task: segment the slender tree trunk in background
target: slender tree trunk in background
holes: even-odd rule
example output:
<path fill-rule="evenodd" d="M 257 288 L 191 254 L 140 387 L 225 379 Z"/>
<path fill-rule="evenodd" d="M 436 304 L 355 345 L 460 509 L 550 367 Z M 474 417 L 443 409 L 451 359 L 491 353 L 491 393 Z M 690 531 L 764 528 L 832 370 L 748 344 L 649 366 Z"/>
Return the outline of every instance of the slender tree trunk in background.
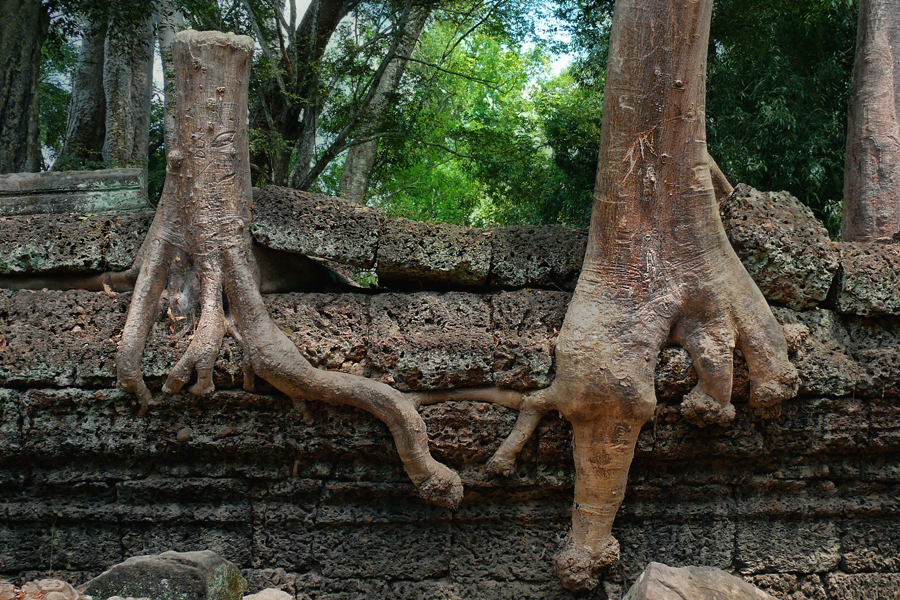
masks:
<path fill-rule="evenodd" d="M 106 137 L 103 148 L 104 160 L 113 166 L 146 165 L 149 140 L 149 131 L 152 85 L 152 73 L 155 17 L 150 16 L 140 25 L 127 27 L 117 24 L 114 18 L 110 19 L 106 38 L 103 80 L 106 100 Z"/>
<path fill-rule="evenodd" d="M 251 161 L 259 169 L 265 166 L 269 182 L 286 187 L 292 181 L 302 181 L 309 169 L 314 155 L 320 105 L 319 88 L 321 81 L 319 63 L 330 39 L 341 20 L 358 4 L 360 0 L 312 0 L 285 51 L 286 59 L 278 66 L 283 70 L 286 89 L 282 90 L 275 80 L 270 81 L 260 100 L 251 108 L 251 115 L 258 128 L 269 130 L 272 135 L 280 137 L 287 145 L 283 148 L 273 144 L 256 152 Z M 292 153 L 296 156 L 293 172 L 290 161 Z"/>
<path fill-rule="evenodd" d="M 849 106 L 842 235 L 844 241 L 888 241 L 900 234 L 900 0 L 860 0 L 857 45 Z"/>
<path fill-rule="evenodd" d="M 171 3 L 166 2 L 165 6 L 170 9 L 166 14 L 158 13 L 158 41 L 163 72 L 165 112 L 164 121 L 164 140 L 166 151 L 172 148 L 174 143 L 173 139 L 175 128 L 175 81 L 174 66 L 172 58 L 172 46 L 176 34 L 184 28 L 185 22 L 184 15 L 179 11 L 171 9 Z"/>
<path fill-rule="evenodd" d="M 375 95 L 356 129 L 355 138 L 365 138 L 377 133 L 384 123 L 386 114 L 390 108 L 392 97 L 396 92 L 408 61 L 416 45 L 431 11 L 430 7 L 415 6 L 410 9 L 395 56 L 390 62 L 378 84 Z M 377 156 L 378 140 L 374 139 L 354 146 L 349 151 L 340 182 L 341 195 L 345 198 L 363 204 Z"/>
<path fill-rule="evenodd" d="M 71 168 L 86 162 L 99 162 L 103 160 L 102 151 L 105 138 L 106 100 L 103 84 L 105 41 L 108 22 L 104 19 L 93 22 L 85 23 L 80 47 L 72 81 L 72 93 L 69 109 L 65 141 L 55 168 Z"/>
<path fill-rule="evenodd" d="M 39 0 L 0 0 L 0 88 L 0 173 L 29 172 L 39 171 L 42 164 L 39 143 L 38 99 L 41 58 L 41 49 L 49 28 L 49 14 Z"/>
<path fill-rule="evenodd" d="M 682 414 L 695 425 L 728 424 L 735 414 L 731 401 L 733 352 L 740 348 L 750 368 L 751 404 L 767 410 L 796 393 L 798 382 L 780 326 L 728 242 L 718 212 L 705 139 L 705 68 L 712 0 L 619 0 L 616 4 L 610 42 L 599 164 L 588 246 L 582 271 L 556 344 L 556 377 L 551 387 L 530 395 L 522 404 L 516 428 L 491 461 L 493 471 L 510 472 L 515 455 L 545 412 L 557 408 L 573 425 L 576 480 L 571 533 L 564 550 L 555 557 L 558 575 L 569 590 L 594 588 L 603 569 L 618 561 L 619 544 L 612 535 L 613 520 L 623 498 L 638 433 L 655 412 L 654 374 L 660 349 L 667 344 L 679 344 L 690 352 L 700 381 L 682 402 Z"/>
<path fill-rule="evenodd" d="M 153 402 L 139 368 L 146 339 L 158 315 L 160 299 L 169 281 L 180 285 L 169 294 L 181 292 L 180 281 L 198 281 L 199 320 L 190 345 L 170 373 L 164 389 L 177 393 L 196 375 L 196 381 L 188 391 L 203 396 L 213 391 L 213 366 L 226 331 L 230 331 L 244 349 L 244 387 L 252 391 L 254 376 L 259 376 L 294 399 L 346 404 L 371 412 L 389 426 L 407 472 L 423 497 L 442 506 L 456 507 L 463 492 L 459 476 L 430 455 L 425 425 L 417 411 L 419 404 L 415 395 L 405 395 L 384 384 L 339 372 L 314 369 L 268 316 L 258 286 L 258 269 L 251 250 L 250 221 L 251 196 L 247 112 L 250 60 L 254 46 L 252 38 L 214 32 L 185 31 L 176 36 L 173 51 L 177 82 L 177 125 L 173 148 L 169 151 L 165 187 L 151 227 L 139 254 L 139 271 L 116 359 L 119 387 L 139 395 L 142 415 Z"/>

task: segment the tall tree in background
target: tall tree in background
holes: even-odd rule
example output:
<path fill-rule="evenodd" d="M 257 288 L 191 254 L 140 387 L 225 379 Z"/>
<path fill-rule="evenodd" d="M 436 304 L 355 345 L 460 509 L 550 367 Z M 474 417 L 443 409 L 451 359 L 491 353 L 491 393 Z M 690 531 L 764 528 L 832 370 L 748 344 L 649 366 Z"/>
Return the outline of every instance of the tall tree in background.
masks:
<path fill-rule="evenodd" d="M 66 138 L 56 168 L 69 168 L 102 163 L 109 166 L 146 165 L 148 152 L 152 88 L 153 56 L 157 18 L 155 3 L 129 3 L 118 0 L 106 2 L 97 2 L 85 7 L 72 6 L 82 14 L 82 42 L 73 78 Z"/>
<path fill-rule="evenodd" d="M 363 140 L 350 148 L 342 173 L 340 184 L 341 197 L 363 204 L 375 163 L 379 143 L 376 135 L 381 128 L 392 103 L 396 101 L 396 93 L 410 57 L 417 43 L 431 11 L 431 7 L 426 5 L 411 7 L 402 28 L 398 33 L 399 39 L 396 48 L 375 88 L 375 92 L 368 106 L 360 116 L 359 124 L 354 131 L 353 137 L 359 140 Z"/>
<path fill-rule="evenodd" d="M 860 0 L 856 55 L 848 114 L 842 238 L 846 241 L 895 241 L 900 231 L 900 0 Z"/>
<path fill-rule="evenodd" d="M 41 164 L 39 141 L 39 76 L 41 61 L 41 49 L 47 35 L 50 21 L 48 8 L 39 0 L 0 0 L 0 173 L 39 171 Z"/>
<path fill-rule="evenodd" d="M 259 40 L 270 63 L 269 79 L 261 83 L 262 90 L 258 90 L 250 110 L 254 127 L 264 134 L 264 142 L 257 145 L 251 161 L 263 174 L 267 182 L 281 185 L 298 184 L 305 179 L 313 161 L 319 117 L 322 103 L 320 89 L 322 85 L 320 63 L 330 40 L 342 19 L 359 4 L 359 0 L 312 0 L 299 23 L 292 18 L 288 22 L 279 8 L 275 8 L 279 58 L 273 58 L 266 39 Z M 263 37 L 262 29 L 256 19 L 257 36 Z M 295 1 L 288 4 L 295 11 Z M 293 169 L 291 163 L 292 154 L 294 158 Z"/>
<path fill-rule="evenodd" d="M 765 0 L 716 0 L 709 44 L 708 105 L 708 127 L 710 151 L 729 178 L 768 190 L 788 190 L 813 210 L 833 235 L 839 232 L 844 165 L 846 114 L 856 32 L 856 0 L 793 0 L 784 3 Z"/>

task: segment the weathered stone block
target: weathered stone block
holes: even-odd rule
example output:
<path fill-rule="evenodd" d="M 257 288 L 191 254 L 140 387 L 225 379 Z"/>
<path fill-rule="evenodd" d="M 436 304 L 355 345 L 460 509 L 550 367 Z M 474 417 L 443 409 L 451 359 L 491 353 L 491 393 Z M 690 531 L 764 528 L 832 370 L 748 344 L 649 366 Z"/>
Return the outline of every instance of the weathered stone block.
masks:
<path fill-rule="evenodd" d="M 565 535 L 563 519 L 552 523 L 519 517 L 500 519 L 494 522 L 474 520 L 459 523 L 454 530 L 453 572 L 458 578 L 471 579 L 510 581 L 549 582 L 556 578 L 551 560 L 545 560 L 559 550 L 558 536 Z"/>
<path fill-rule="evenodd" d="M 495 340 L 488 330 L 490 319 L 488 305 L 482 298 L 460 293 L 435 294 L 431 293 L 406 294 L 383 294 L 373 297 L 370 304 L 372 319 L 368 353 L 374 377 L 393 385 L 402 391 L 436 389 L 491 384 L 492 380 L 491 356 Z"/>
<path fill-rule="evenodd" d="M 420 521 L 415 523 L 359 523 L 318 527 L 314 533 L 313 556 L 325 577 L 346 579 L 371 578 L 378 580 L 420 580 L 438 577 L 448 572 L 451 558 L 452 530 L 447 521 L 429 522 Z M 412 539 L 416 539 L 415 545 L 408 542 Z"/>
<path fill-rule="evenodd" d="M 842 541 L 844 558 L 842 564 L 843 570 L 853 573 L 869 571 L 892 572 L 900 572 L 900 517 L 876 519 L 849 519 L 843 524 Z"/>
<path fill-rule="evenodd" d="M 107 169 L 91 171 L 60 171 L 0 175 L 0 216 L 77 212 L 78 213 L 125 212 L 150 208 L 147 198 L 144 169 Z"/>
<path fill-rule="evenodd" d="M 370 329 L 369 308 L 369 297 L 355 294 L 287 294 L 266 296 L 265 300 L 270 316 L 290 337 L 313 366 L 365 375 L 367 348 L 366 336 Z"/>
<path fill-rule="evenodd" d="M 157 555 L 133 557 L 113 567 L 84 585 L 81 591 L 94 597 L 107 598 L 115 595 L 156 600 L 241 600 L 248 585 L 235 565 L 211 551 L 193 552 L 167 552 Z"/>
<path fill-rule="evenodd" d="M 761 192 L 741 183 L 721 208 L 723 221 L 729 240 L 749 273 L 768 300 L 797 309 L 813 307 L 825 300 L 838 267 L 837 255 L 824 227 L 813 215 L 810 209 L 786 192 Z"/>
<path fill-rule="evenodd" d="M 0 274 L 70 273 L 100 271 L 104 265 L 103 249 L 107 218 L 96 216 L 60 215 L 39 215 L 27 217 L 5 217 L 0 222 Z"/>
<path fill-rule="evenodd" d="M 104 215 L 88 214 L 40 215 L 0 218 L 0 275 L 59 275 L 89 273 L 125 269 L 131 264 L 153 217 L 152 211 L 139 211 L 128 214 Z"/>
<path fill-rule="evenodd" d="M 665 561 L 673 566 L 687 566 L 693 563 L 724 569 L 730 568 L 734 554 L 735 523 L 723 520 L 685 521 L 678 524 L 654 519 L 646 521 L 630 521 L 614 527 L 614 532 L 621 545 L 621 564 L 629 578 L 635 577 L 650 561 Z"/>
<path fill-rule="evenodd" d="M 505 287 L 531 287 L 567 290 L 573 290 L 581 269 L 587 242 L 587 229 L 576 229 L 555 225 L 543 226 L 515 226 L 490 230 L 492 251 L 492 259 L 489 280 L 490 286 Z"/>
<path fill-rule="evenodd" d="M 745 577 L 746 580 L 768 593 L 779 599 L 790 600 L 826 600 L 825 584 L 820 576 L 816 574 L 805 576 L 800 576 L 793 574 L 786 573 L 782 574 L 765 574 Z"/>
<path fill-rule="evenodd" d="M 738 526 L 735 561 L 741 573 L 748 574 L 771 572 L 788 572 L 805 574 L 827 572 L 837 567 L 841 559 L 840 531 L 834 522 L 814 520 L 778 521 L 749 520 Z"/>
<path fill-rule="evenodd" d="M 840 273 L 835 288 L 834 306 L 839 312 L 855 314 L 860 316 L 881 315 L 900 315 L 900 244 L 848 243 L 844 242 L 836 244 L 840 251 Z"/>
<path fill-rule="evenodd" d="M 552 381 L 554 371 L 553 354 L 558 333 L 564 319 L 570 297 L 569 293 L 535 290 L 518 292 L 504 292 L 490 297 L 492 329 L 496 332 L 496 343 L 493 353 L 494 380 L 497 385 L 520 390 L 547 387 Z"/>
<path fill-rule="evenodd" d="M 900 573 L 871 573 L 849 574 L 835 573 L 827 576 L 826 580 L 829 599 L 838 600 L 897 600 L 897 596 L 900 591 Z"/>
<path fill-rule="evenodd" d="M 404 219 L 389 219 L 382 228 L 376 270 L 380 282 L 400 283 L 408 287 L 427 285 L 483 286 L 487 284 L 491 263 L 491 234 L 477 229 L 435 222 L 417 222 Z"/>
<path fill-rule="evenodd" d="M 375 263 L 380 230 L 385 217 L 381 211 L 342 199 L 273 186 L 268 186 L 254 191 L 254 209 L 251 228 L 254 238 L 263 245 L 278 250 L 284 250 L 322 258 L 365 268 L 371 268 Z"/>
<path fill-rule="evenodd" d="M 110 225 L 105 241 L 105 265 L 104 270 L 115 271 L 121 271 L 129 268 L 133 262 L 151 224 L 153 220 L 155 213 L 151 211 L 142 211 L 129 214 L 123 214 L 110 219 Z"/>

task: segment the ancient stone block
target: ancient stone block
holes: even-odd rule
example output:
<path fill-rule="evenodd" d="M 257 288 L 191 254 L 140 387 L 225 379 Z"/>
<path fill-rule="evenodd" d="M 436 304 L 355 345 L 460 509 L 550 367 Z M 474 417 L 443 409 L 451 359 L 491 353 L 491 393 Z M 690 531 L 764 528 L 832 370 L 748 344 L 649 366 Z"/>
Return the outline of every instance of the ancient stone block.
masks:
<path fill-rule="evenodd" d="M 870 571 L 889 572 L 900 572 L 900 518 L 867 519 L 863 518 L 849 519 L 844 523 L 841 539 L 843 548 L 843 570 L 853 573 Z"/>
<path fill-rule="evenodd" d="M 834 573 L 826 577 L 827 588 L 830 599 L 839 600 L 896 600 L 900 584 L 900 573 L 866 573 L 852 574 Z"/>
<path fill-rule="evenodd" d="M 125 212 L 150 208 L 147 198 L 144 169 L 107 169 L 91 171 L 57 171 L 34 173 L 20 173 L 0 175 L 0 216 L 24 215 L 54 213 L 78 213 Z"/>
<path fill-rule="evenodd" d="M 400 579 L 419 580 L 437 577 L 448 571 L 450 562 L 452 531 L 449 523 L 444 521 L 430 522 L 420 522 L 413 523 L 358 523 L 323 526 L 316 529 L 312 546 L 314 558 L 324 576 L 345 579 L 370 578 L 383 581 Z M 408 543 L 413 539 L 417 540 L 415 544 Z"/>
<path fill-rule="evenodd" d="M 805 576 L 787 573 L 767 574 L 748 576 L 744 579 L 777 598 L 788 600 L 826 600 L 825 584 L 820 576 L 816 574 Z"/>
<path fill-rule="evenodd" d="M 542 559 L 553 555 L 559 548 L 557 537 L 565 534 L 559 521 L 540 521 L 520 517 L 504 518 L 493 522 L 474 520 L 461 523 L 454 530 L 453 572 L 462 579 L 478 579 L 482 580 L 548 582 L 555 578 L 552 562 Z"/>
<path fill-rule="evenodd" d="M 745 521 L 738 525 L 735 562 L 742 574 L 772 572 L 789 572 L 805 574 L 830 571 L 837 567 L 841 559 L 840 533 L 834 522 L 804 519 L 796 521 L 774 520 L 770 521 L 754 520 Z"/>
<path fill-rule="evenodd" d="M 409 295 L 383 294 L 373 297 L 370 304 L 372 319 L 368 353 L 374 377 L 393 385 L 402 391 L 435 389 L 492 384 L 491 355 L 495 340 L 488 330 L 490 317 L 487 303 L 481 298 L 459 293 L 418 293 Z"/>
<path fill-rule="evenodd" d="M 840 312 L 865 316 L 886 314 L 891 315 L 900 315 L 900 244 L 846 243 L 839 243 L 841 269 L 835 288 L 834 307 Z"/>
<path fill-rule="evenodd" d="M 366 334 L 370 331 L 368 300 L 367 296 L 351 294 L 288 294 L 266 296 L 266 303 L 270 316 L 294 342 L 313 366 L 326 369 L 337 370 L 364 375 L 367 350 Z"/>
<path fill-rule="evenodd" d="M 104 270 L 115 271 L 123 271 L 131 266 L 153 220 L 155 212 L 149 211 L 142 211 L 129 214 L 120 214 L 110 219 L 109 229 L 105 241 L 105 265 Z"/>
<path fill-rule="evenodd" d="M 494 381 L 499 386 L 522 390 L 546 387 L 553 381 L 553 351 L 558 333 L 563 321 L 570 296 L 567 292 L 528 290 L 519 292 L 505 292 L 491 296 L 491 322 L 496 338 L 493 356 Z"/>
<path fill-rule="evenodd" d="M 72 273 L 101 271 L 105 263 L 103 254 L 104 238 L 107 228 L 107 219 L 99 216 L 87 215 L 41 215 L 26 217 L 7 217 L 0 220 L 0 274 L 7 275 L 45 273 Z"/>
<path fill-rule="evenodd" d="M 472 402 L 448 402 L 423 407 L 420 411 L 427 425 L 432 453 L 439 460 L 446 460 L 454 464 L 477 464 L 482 465 L 488 461 L 512 429 L 518 412 L 498 405 Z M 533 448 L 530 443 L 523 451 L 519 458 L 526 459 L 531 457 Z"/>
<path fill-rule="evenodd" d="M 170 600 L 241 600 L 248 585 L 235 565 L 211 551 L 192 552 L 165 552 L 159 555 L 133 557 L 117 565 L 85 584 L 82 589 L 85 593 L 94 597 L 108 598 L 115 595 Z"/>
<path fill-rule="evenodd" d="M 824 227 L 813 215 L 809 208 L 804 206 L 787 192 L 761 192 L 741 183 L 721 208 L 723 221 L 729 240 L 749 273 L 768 300 L 797 309 L 813 307 L 825 300 L 838 267 L 837 255 Z"/>
<path fill-rule="evenodd" d="M 664 561 L 673 566 L 686 566 L 696 564 L 725 569 L 731 567 L 734 551 L 735 523 L 723 520 L 684 521 L 678 524 L 655 519 L 643 522 L 630 521 L 613 527 L 621 546 L 621 564 L 627 576 L 634 579 L 650 561 Z"/>
<path fill-rule="evenodd" d="M 567 290 L 572 291 L 580 273 L 587 241 L 587 230 L 570 228 L 557 225 L 543 226 L 517 226 L 490 229 L 492 254 L 489 285 L 500 287 L 532 287 Z"/>
<path fill-rule="evenodd" d="M 487 283 L 491 264 L 491 234 L 477 229 L 435 222 L 417 222 L 404 219 L 389 219 L 382 228 L 376 270 L 380 282 L 401 283 L 406 287 L 451 285 L 460 286 L 482 286 Z"/>
<path fill-rule="evenodd" d="M 263 245 L 278 250 L 284 250 L 327 259 L 360 267 L 371 268 L 375 263 L 380 230 L 385 217 L 381 211 L 342 199 L 273 186 L 268 186 L 254 191 L 254 208 L 251 228 L 254 238 Z"/>

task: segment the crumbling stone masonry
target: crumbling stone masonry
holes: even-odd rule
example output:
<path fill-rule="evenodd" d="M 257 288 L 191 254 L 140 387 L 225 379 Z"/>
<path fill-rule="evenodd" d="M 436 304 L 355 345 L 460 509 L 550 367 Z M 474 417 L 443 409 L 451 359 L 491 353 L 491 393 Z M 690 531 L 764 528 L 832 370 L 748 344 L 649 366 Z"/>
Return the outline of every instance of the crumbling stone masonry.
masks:
<path fill-rule="evenodd" d="M 79 584 L 130 555 L 209 548 L 241 566 L 252 590 L 281 586 L 299 599 L 573 598 L 554 577 L 551 560 L 569 526 L 573 476 L 569 426 L 557 416 L 544 420 L 509 479 L 487 476 L 482 468 L 516 421 L 515 411 L 479 403 L 446 403 L 422 409 L 436 457 L 459 470 L 467 490 L 463 505 L 453 513 L 422 502 L 403 471 L 386 426 L 357 410 L 309 403 L 302 411 L 272 390 L 242 391 L 240 346 L 227 339 L 216 363 L 214 396 L 200 400 L 186 393 L 169 397 L 138 419 L 136 399 L 115 389 L 115 348 L 130 298 L 75 290 L 0 290 L 0 576 L 16 580 L 54 571 Z M 708 565 L 734 572 L 776 596 L 798 600 L 894 599 L 900 581 L 900 245 L 834 244 L 791 197 L 739 187 L 722 211 L 732 242 L 782 322 L 801 381 L 800 396 L 785 403 L 780 417 L 762 421 L 747 405 L 746 369 L 738 364 L 734 393 L 738 416 L 730 427 L 695 428 L 680 415 L 679 401 L 697 383 L 686 351 L 664 349 L 657 374 L 658 414 L 642 433 L 614 533 L 622 543 L 622 566 L 591 598 L 614 598 L 652 560 L 674 565 Z M 547 385 L 553 376 L 553 347 L 578 267 L 570 249 L 584 243 L 583 232 L 550 227 L 531 235 L 407 223 L 361 207 L 352 219 L 343 201 L 267 187 L 256 196 L 255 237 L 265 245 L 377 270 L 393 289 L 338 294 L 296 293 L 267 296 L 270 314 L 314 365 L 366 375 L 407 391 L 494 384 L 526 390 Z M 1 220 L 0 272 L 13 262 L 19 234 L 59 250 L 14 271 L 21 277 L 84 274 L 127 263 L 150 220 L 137 213 L 18 217 Z M 149 341 L 142 368 L 156 394 L 171 365 L 187 346 L 189 333 L 163 311 Z M 305 219 L 318 219 L 319 227 L 295 226 Z"/>

